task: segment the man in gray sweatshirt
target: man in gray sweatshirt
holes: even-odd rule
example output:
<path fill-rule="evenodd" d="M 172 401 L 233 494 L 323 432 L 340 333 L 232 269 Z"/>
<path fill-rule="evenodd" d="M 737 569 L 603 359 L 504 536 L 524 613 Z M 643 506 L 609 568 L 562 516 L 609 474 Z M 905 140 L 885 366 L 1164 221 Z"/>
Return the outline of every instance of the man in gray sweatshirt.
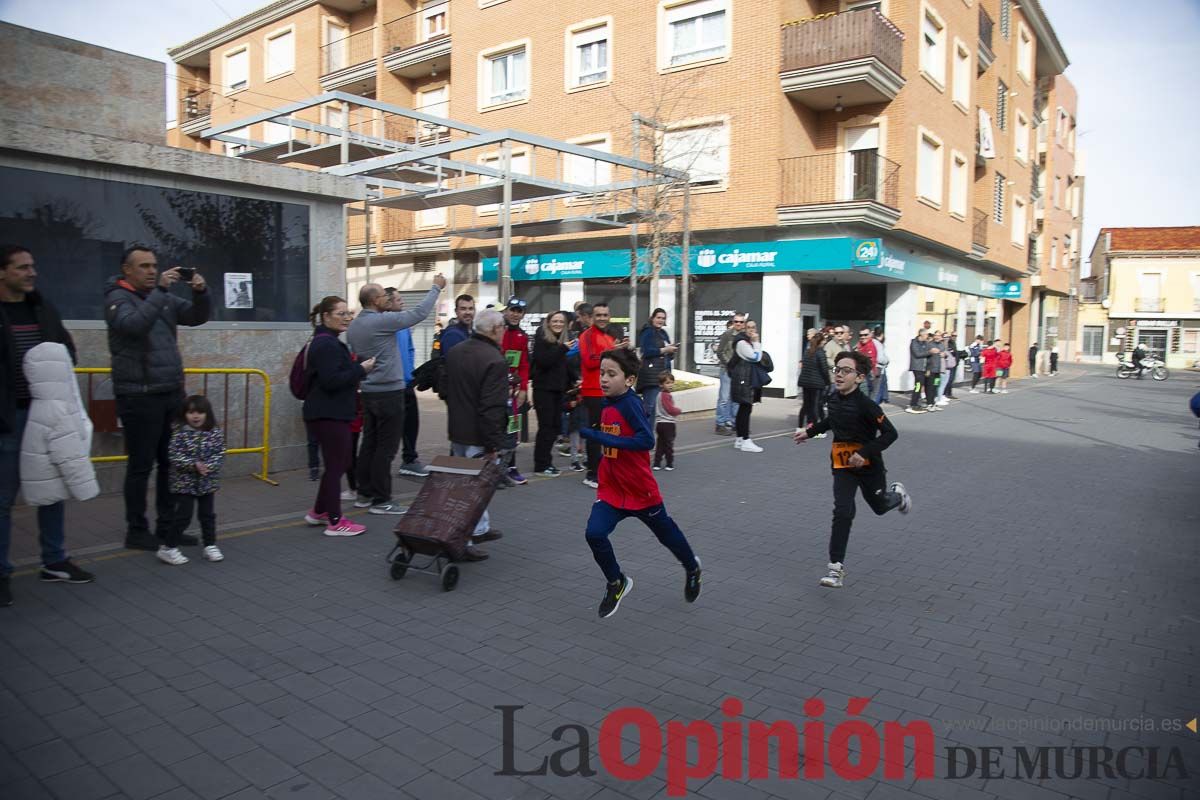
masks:
<path fill-rule="evenodd" d="M 362 383 L 363 424 L 357 469 L 358 497 L 354 507 L 368 508 L 371 514 L 403 514 L 406 509 L 392 501 L 391 465 L 402 441 L 404 425 L 404 370 L 397 343 L 396 331 L 414 326 L 426 318 L 434 307 L 447 281 L 442 274 L 433 278 L 433 286 L 417 308 L 403 311 L 389 311 L 391 300 L 379 284 L 369 283 L 360 289 L 359 300 L 362 309 L 347 329 L 347 341 L 359 360 L 376 358 L 376 366 Z"/>

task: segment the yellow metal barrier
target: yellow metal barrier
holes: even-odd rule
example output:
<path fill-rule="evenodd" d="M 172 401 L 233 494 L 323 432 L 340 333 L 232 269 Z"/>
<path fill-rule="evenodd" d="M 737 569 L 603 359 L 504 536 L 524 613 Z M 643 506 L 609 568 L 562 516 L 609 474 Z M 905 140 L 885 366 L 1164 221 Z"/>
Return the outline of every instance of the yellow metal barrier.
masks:
<path fill-rule="evenodd" d="M 241 368 L 185 368 L 185 375 L 205 375 L 203 394 L 208 395 L 208 375 L 246 375 L 244 407 L 246 411 L 243 434 L 243 447 L 227 448 L 225 452 L 229 455 L 261 453 L 262 457 L 261 473 L 256 473 L 252 476 L 276 487 L 279 483 L 269 478 L 270 434 L 270 416 L 272 389 L 269 375 L 262 370 Z M 261 444 L 253 447 L 249 446 L 249 396 L 250 376 L 260 376 L 263 382 L 263 416 Z M 105 375 L 111 374 L 111 368 L 75 368 L 74 373 L 88 375 L 100 374 Z M 90 458 L 93 463 L 101 463 L 127 461 L 128 455 L 119 456 L 97 456 Z M 90 376 L 88 381 L 87 402 L 90 410 L 93 401 Z M 229 408 L 229 381 L 226 377 L 225 386 L 225 409 Z M 226 430 L 226 442 L 230 441 L 228 428 Z"/>

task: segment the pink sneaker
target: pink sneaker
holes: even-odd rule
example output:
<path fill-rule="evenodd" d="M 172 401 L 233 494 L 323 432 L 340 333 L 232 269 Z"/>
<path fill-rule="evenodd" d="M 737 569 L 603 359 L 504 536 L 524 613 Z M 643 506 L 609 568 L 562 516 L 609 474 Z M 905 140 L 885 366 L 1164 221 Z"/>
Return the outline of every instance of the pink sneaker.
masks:
<path fill-rule="evenodd" d="M 329 525 L 324 532 L 326 536 L 355 536 L 366 532 L 366 527 L 360 524 L 355 523 L 347 518 L 343 517 L 336 525 Z"/>
<path fill-rule="evenodd" d="M 328 513 L 323 513 L 317 514 L 314 510 L 310 510 L 305 513 L 304 518 L 306 523 L 313 526 L 324 525 L 328 526 L 329 522 L 329 518 Z"/>

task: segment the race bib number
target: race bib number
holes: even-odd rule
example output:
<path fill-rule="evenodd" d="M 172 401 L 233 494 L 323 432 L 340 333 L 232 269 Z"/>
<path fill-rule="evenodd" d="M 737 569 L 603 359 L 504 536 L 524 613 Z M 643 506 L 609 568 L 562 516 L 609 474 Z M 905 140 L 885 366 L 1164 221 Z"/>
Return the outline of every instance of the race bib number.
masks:
<path fill-rule="evenodd" d="M 834 442 L 832 447 L 831 454 L 834 469 L 843 469 L 852 468 L 849 462 L 852 455 L 860 450 L 862 445 L 858 443 L 846 442 Z M 871 461 L 863 459 L 866 462 L 862 466 L 869 466 Z"/>
<path fill-rule="evenodd" d="M 618 436 L 622 433 L 619 425 L 607 425 L 601 424 L 600 430 L 605 433 Z M 602 456 L 608 458 L 618 458 L 618 450 L 614 447 L 602 447 Z"/>
<path fill-rule="evenodd" d="M 520 360 L 521 352 L 517 350 L 507 350 L 504 354 L 509 369 L 518 369 L 520 365 Z"/>
<path fill-rule="evenodd" d="M 508 417 L 507 434 L 515 434 L 520 432 L 521 428 L 521 421 L 519 415 L 511 415 Z"/>

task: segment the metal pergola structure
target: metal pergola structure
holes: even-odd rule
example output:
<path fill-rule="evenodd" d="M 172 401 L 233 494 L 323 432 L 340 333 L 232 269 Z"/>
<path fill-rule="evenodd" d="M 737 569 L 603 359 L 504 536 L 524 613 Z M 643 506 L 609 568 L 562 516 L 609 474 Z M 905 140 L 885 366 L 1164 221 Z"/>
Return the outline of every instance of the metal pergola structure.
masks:
<path fill-rule="evenodd" d="M 335 90 L 203 130 L 200 137 L 240 146 L 238 157 L 272 163 L 303 165 L 336 175 L 361 177 L 367 183 L 367 198 L 360 208 L 351 205 L 348 212 L 366 214 L 366 267 L 370 268 L 371 207 L 417 211 L 458 206 L 495 206 L 498 223 L 446 230 L 448 235 L 481 240 L 499 239 L 498 295 L 503 298 L 511 293 L 511 240 L 513 235 L 533 237 L 620 230 L 638 224 L 637 189 L 678 184 L 687 204 L 691 187 L 685 171 L 513 129 L 494 130 Z M 268 143 L 244 138 L 237 134 L 250 125 L 269 122 L 287 128 L 285 141 Z M 371 128 L 399 122 L 403 137 L 376 136 L 354 128 L 352 109 L 366 110 Z M 564 180 L 566 157 L 582 158 L 593 165 L 593 182 L 585 185 Z M 685 215 L 683 226 L 683 303 L 679 319 L 687 321 L 689 225 Z M 531 203 L 550 203 L 547 218 L 513 223 L 513 211 L 529 209 Z M 297 117 L 302 112 L 329 108 L 339 117 L 340 126 L 319 123 Z M 539 150 L 553 154 L 553 177 L 539 174 L 535 158 Z M 636 292 L 632 291 L 639 273 L 637 248 L 633 246 L 631 258 L 631 316 L 636 315 Z M 592 207 L 553 216 L 554 202 Z M 520 172 L 513 170 L 514 148 L 520 148 L 528 166 Z M 596 183 L 604 163 L 609 182 Z M 600 198 L 612 204 L 610 209 L 597 208 Z M 487 158 L 472 157 L 471 151 L 483 151 Z M 632 203 L 622 205 L 627 194 Z"/>

